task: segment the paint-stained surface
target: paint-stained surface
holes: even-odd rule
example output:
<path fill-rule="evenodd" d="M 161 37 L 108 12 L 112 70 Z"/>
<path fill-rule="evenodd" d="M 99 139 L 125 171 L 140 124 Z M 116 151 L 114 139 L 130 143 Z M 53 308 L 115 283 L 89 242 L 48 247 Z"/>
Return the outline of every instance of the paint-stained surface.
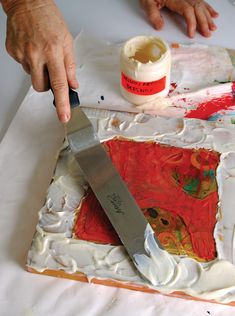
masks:
<path fill-rule="evenodd" d="M 232 84 L 232 89 L 231 93 L 224 94 L 219 97 L 213 98 L 209 100 L 207 100 L 198 104 L 196 108 L 188 112 L 184 117 L 191 118 L 208 119 L 214 114 L 218 112 L 230 110 L 234 109 L 235 105 L 235 83 Z"/>
<path fill-rule="evenodd" d="M 132 194 L 163 245 L 170 253 L 186 255 L 201 260 L 211 260 L 216 257 L 215 244 L 213 236 L 213 232 L 216 221 L 218 198 L 216 178 L 216 169 L 219 163 L 220 155 L 216 152 L 203 149 L 185 149 L 163 145 L 153 142 L 137 142 L 124 139 L 113 139 L 103 143 L 106 149 Z M 100 205 L 90 189 L 80 207 L 74 229 L 75 238 L 102 243 L 120 244 L 120 241 Z"/>

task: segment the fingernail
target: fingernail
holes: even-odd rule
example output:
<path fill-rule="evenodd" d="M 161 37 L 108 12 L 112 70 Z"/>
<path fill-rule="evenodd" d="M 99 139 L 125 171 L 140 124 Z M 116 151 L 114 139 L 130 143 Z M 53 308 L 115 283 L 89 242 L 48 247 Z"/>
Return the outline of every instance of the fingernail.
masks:
<path fill-rule="evenodd" d="M 60 117 L 60 119 L 61 123 L 65 124 L 66 123 L 69 121 L 69 116 L 66 114 L 62 114 Z"/>
<path fill-rule="evenodd" d="M 77 80 L 76 79 L 74 80 L 70 83 L 72 88 L 75 89 L 77 89 L 79 86 L 79 84 Z"/>
<path fill-rule="evenodd" d="M 194 38 L 194 31 L 189 31 L 189 36 L 190 38 Z"/>
<path fill-rule="evenodd" d="M 77 80 L 76 81 L 75 79 L 74 84 L 77 89 L 79 86 L 79 84 Z"/>

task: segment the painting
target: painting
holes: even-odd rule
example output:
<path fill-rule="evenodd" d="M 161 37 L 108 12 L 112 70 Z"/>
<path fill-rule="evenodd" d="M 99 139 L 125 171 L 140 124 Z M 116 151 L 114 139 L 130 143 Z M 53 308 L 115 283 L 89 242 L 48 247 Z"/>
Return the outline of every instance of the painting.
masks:
<path fill-rule="evenodd" d="M 137 142 L 126 139 L 115 138 L 103 143 L 117 169 L 152 227 L 156 235 L 166 250 L 173 254 L 186 255 L 201 261 L 207 261 L 215 259 L 216 253 L 213 235 L 218 207 L 218 198 L 216 176 L 216 170 L 219 164 L 220 154 L 214 151 L 202 149 L 185 149 L 163 145 L 153 142 Z M 121 242 L 99 203 L 91 190 L 89 189 L 79 208 L 74 230 L 74 237 L 95 242 L 117 245 L 121 244 Z"/>

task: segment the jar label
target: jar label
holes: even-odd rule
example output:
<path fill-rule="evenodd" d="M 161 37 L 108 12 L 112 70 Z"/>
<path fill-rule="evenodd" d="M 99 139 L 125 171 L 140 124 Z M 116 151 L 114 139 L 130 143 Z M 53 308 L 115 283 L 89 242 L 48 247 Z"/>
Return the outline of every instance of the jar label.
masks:
<path fill-rule="evenodd" d="M 166 76 L 158 80 L 149 82 L 145 82 L 137 81 L 132 79 L 127 76 L 122 72 L 121 75 L 121 83 L 124 89 L 133 94 L 140 95 L 153 95 L 160 92 L 165 89 L 166 85 Z"/>

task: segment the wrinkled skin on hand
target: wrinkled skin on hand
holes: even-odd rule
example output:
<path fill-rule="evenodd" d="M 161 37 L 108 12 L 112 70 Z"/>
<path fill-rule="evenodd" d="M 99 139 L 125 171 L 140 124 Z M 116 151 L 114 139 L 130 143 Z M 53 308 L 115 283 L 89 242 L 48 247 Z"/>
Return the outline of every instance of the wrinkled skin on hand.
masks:
<path fill-rule="evenodd" d="M 7 27 L 6 48 L 8 52 L 15 60 L 21 64 L 26 72 L 31 75 L 32 84 L 36 91 L 46 91 L 51 87 L 53 90 L 57 107 L 57 113 L 60 121 L 64 123 L 68 121 L 70 117 L 70 108 L 68 94 L 68 85 L 72 88 L 76 89 L 78 85 L 75 74 L 76 67 L 73 49 L 73 40 L 71 35 L 60 12 L 52 0 L 39 0 L 31 1 L 27 0 L 7 1 L 2 0 L 2 4 L 7 16 Z"/>
<path fill-rule="evenodd" d="M 159 11 L 164 7 L 183 16 L 186 21 L 187 25 L 187 32 L 190 38 L 194 37 L 197 28 L 201 34 L 206 37 L 211 36 L 211 31 L 216 31 L 216 26 L 213 21 L 213 18 L 217 17 L 218 13 L 206 2 L 202 0 L 140 0 L 140 2 L 145 11 L 150 22 L 155 28 L 159 30 L 163 27 L 164 23 L 163 19 Z"/>

